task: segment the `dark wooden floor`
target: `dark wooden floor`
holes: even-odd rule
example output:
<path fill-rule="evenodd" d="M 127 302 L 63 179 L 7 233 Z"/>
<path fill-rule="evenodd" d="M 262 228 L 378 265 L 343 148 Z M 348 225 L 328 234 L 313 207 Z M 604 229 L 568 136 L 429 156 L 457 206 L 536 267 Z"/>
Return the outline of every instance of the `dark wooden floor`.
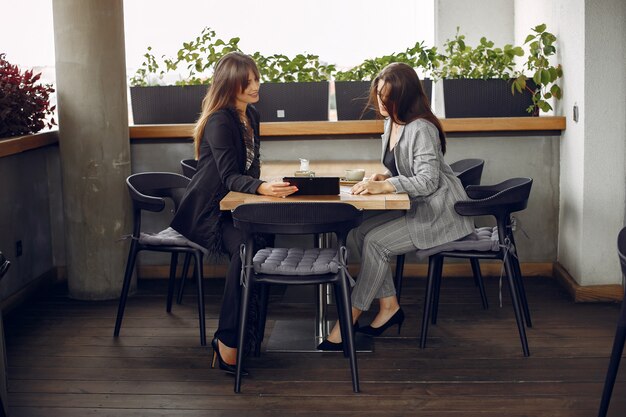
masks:
<path fill-rule="evenodd" d="M 246 362 L 252 376 L 244 379 L 241 395 L 233 394 L 233 378 L 209 366 L 210 350 L 199 346 L 192 287 L 182 306 L 175 306 L 172 314 L 165 314 L 163 281 L 141 281 L 138 295 L 130 299 L 120 339 L 112 338 L 116 302 L 88 302 L 69 300 L 61 287 L 12 312 L 5 318 L 9 373 L 9 398 L 12 416 L 47 417 L 122 416 L 328 416 L 518 416 L 583 417 L 596 416 L 619 306 L 608 304 L 574 304 L 552 279 L 530 278 L 526 280 L 535 326 L 528 330 L 531 357 L 523 357 L 505 287 L 504 308 L 497 307 L 498 279 L 487 279 L 491 309 L 481 310 L 478 295 L 471 279 L 447 279 L 443 282 L 439 324 L 431 328 L 427 349 L 418 348 L 424 279 L 406 279 L 403 304 L 407 317 L 401 336 L 392 333 L 375 341 L 375 352 L 358 355 L 362 393 L 352 394 L 348 362 L 338 353 L 265 353 Z M 313 316 L 313 305 L 284 301 L 280 289 L 273 292 L 268 333 L 276 319 Z M 222 280 L 207 281 L 207 331 L 212 334 L 216 326 Z M 626 374 L 619 372 L 609 415 L 626 416 Z"/>

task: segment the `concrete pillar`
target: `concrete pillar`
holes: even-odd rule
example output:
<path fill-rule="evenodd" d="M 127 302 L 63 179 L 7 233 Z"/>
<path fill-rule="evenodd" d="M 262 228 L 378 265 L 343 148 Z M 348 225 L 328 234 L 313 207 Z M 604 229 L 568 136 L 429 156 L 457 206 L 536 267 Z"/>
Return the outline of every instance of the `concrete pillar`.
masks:
<path fill-rule="evenodd" d="M 127 107 L 123 10 L 123 0 L 53 0 L 58 108 L 67 260 L 67 272 L 70 296 L 74 298 L 94 300 L 111 299 L 119 296 L 128 247 L 127 243 L 116 242 L 118 238 L 132 229 L 131 209 L 125 179 L 130 173 L 130 154 Z"/>

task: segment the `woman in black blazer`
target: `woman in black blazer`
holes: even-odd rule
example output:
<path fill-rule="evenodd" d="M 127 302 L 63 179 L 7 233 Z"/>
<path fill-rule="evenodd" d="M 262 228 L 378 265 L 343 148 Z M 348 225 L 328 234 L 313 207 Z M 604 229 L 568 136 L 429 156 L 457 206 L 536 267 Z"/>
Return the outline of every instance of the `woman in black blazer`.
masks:
<path fill-rule="evenodd" d="M 240 299 L 239 279 L 241 267 L 239 256 L 239 246 L 244 242 L 240 231 L 234 228 L 229 212 L 220 212 L 219 202 L 230 191 L 281 197 L 294 193 L 298 189 L 283 182 L 264 182 L 260 180 L 259 143 L 259 114 L 251 105 L 259 100 L 259 72 L 253 58 L 238 52 L 233 52 L 222 57 L 216 66 L 212 82 L 202 103 L 202 113 L 195 127 L 194 134 L 195 153 L 198 160 L 197 170 L 188 187 L 171 225 L 176 230 L 189 239 L 207 248 L 213 254 L 226 253 L 230 258 L 218 328 L 212 343 L 214 351 L 212 366 L 217 359 L 221 369 L 234 373 L 237 347 L 237 322 Z"/>

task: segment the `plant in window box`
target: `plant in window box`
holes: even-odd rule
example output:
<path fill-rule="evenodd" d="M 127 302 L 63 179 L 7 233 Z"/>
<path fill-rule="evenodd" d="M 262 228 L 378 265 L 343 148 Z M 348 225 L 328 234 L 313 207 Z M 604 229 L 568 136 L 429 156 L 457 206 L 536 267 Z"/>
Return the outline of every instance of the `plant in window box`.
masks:
<path fill-rule="evenodd" d="M 386 55 L 366 60 L 357 66 L 345 71 L 340 71 L 335 74 L 335 92 L 338 120 L 375 119 L 376 115 L 375 109 L 366 109 L 371 81 L 384 67 L 391 63 L 398 62 L 406 63 L 427 74 L 439 65 L 440 56 L 435 47 L 426 48 L 423 42 L 416 42 L 414 46 L 407 49 L 403 52 Z M 432 91 L 432 81 L 428 78 L 423 78 L 422 82 L 426 95 L 431 99 Z"/>
<path fill-rule="evenodd" d="M 320 62 L 318 55 L 310 54 L 299 54 L 291 58 L 282 54 L 264 56 L 257 52 L 251 55 L 257 63 L 261 75 L 260 100 L 254 105 L 259 111 L 262 121 L 266 122 L 277 121 L 319 121 L 328 120 L 329 104 L 329 85 L 328 81 L 335 70 L 335 66 Z"/>
<path fill-rule="evenodd" d="M 459 34 L 459 27 L 454 38 L 446 40 L 442 60 L 442 65 L 433 70 L 436 79 L 443 79 L 444 99 L 446 117 L 502 117 L 523 116 L 527 115 L 526 109 L 532 101 L 531 94 L 515 95 L 511 93 L 512 82 L 511 78 L 514 73 L 515 57 L 523 56 L 523 51 L 521 47 L 508 44 L 502 48 L 494 47 L 494 42 L 482 37 L 478 45 L 472 46 L 466 44 L 464 35 Z"/>
<path fill-rule="evenodd" d="M 524 67 L 528 69 L 533 75 L 530 79 L 522 73 L 517 74 L 512 86 L 512 92 L 532 94 L 532 105 L 528 106 L 527 111 L 538 117 L 540 111 L 547 112 L 553 109 L 548 100 L 562 98 L 562 91 L 560 87 L 556 82 L 563 74 L 561 64 L 555 66 L 550 63 L 550 57 L 556 55 L 556 48 L 554 45 L 556 41 L 556 36 L 546 31 L 547 25 L 541 24 L 532 29 L 535 34 L 529 34 L 525 40 L 525 44 L 529 44 L 529 55 Z"/>
<path fill-rule="evenodd" d="M 201 104 L 209 84 L 213 66 L 222 56 L 232 51 L 239 51 L 238 43 L 240 38 L 231 38 L 228 42 L 216 37 L 216 32 L 206 26 L 198 37 L 188 42 L 184 42 L 175 57 L 162 56 L 160 60 L 156 58 L 150 46 L 144 56 L 145 60 L 130 81 L 130 93 L 134 124 L 154 124 L 195 123 L 201 111 Z M 178 72 L 179 68 L 186 71 L 185 76 L 173 82 L 167 77 Z"/>
<path fill-rule="evenodd" d="M 5 58 L 6 54 L 0 53 L 0 138 L 36 133 L 46 127 L 51 128 L 56 125 L 53 115 L 56 106 L 50 106 L 49 95 L 55 91 L 51 84 L 39 84 L 41 73 L 35 75 L 32 70 L 20 71 L 19 67 L 8 62 Z"/>

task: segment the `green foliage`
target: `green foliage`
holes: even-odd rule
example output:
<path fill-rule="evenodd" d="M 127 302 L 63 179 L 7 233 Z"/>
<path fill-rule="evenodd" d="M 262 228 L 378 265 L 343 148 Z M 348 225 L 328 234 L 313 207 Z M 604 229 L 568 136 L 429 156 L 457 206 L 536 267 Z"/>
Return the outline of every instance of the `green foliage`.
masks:
<path fill-rule="evenodd" d="M 532 75 L 532 79 L 537 87 L 533 90 L 527 84 L 527 76 L 521 72 L 517 73 L 512 86 L 512 91 L 522 92 L 524 90 L 530 91 L 533 95 L 533 105 L 527 109 L 528 112 L 538 114 L 539 111 L 547 112 L 553 108 L 547 100 L 553 98 L 562 99 L 562 91 L 560 87 L 556 82 L 563 74 L 561 64 L 555 66 L 550 63 L 550 57 L 556 54 L 556 48 L 554 44 L 556 41 L 556 36 L 546 31 L 547 27 L 545 23 L 532 28 L 532 33 L 526 37 L 525 44 L 529 44 L 529 56 L 524 66 Z"/>
<path fill-rule="evenodd" d="M 405 63 L 415 68 L 422 68 L 427 71 L 431 71 L 439 65 L 440 56 L 435 47 L 427 48 L 424 46 L 424 42 L 417 42 L 414 46 L 402 52 L 364 60 L 364 62 L 357 66 L 345 71 L 340 71 L 335 74 L 336 81 L 369 81 L 375 77 L 382 69 L 390 63 L 399 62 Z"/>
<path fill-rule="evenodd" d="M 266 57 L 257 52 L 251 55 L 256 62 L 261 74 L 261 81 L 266 82 L 304 82 L 329 81 L 331 74 L 335 72 L 335 66 L 320 63 L 318 55 L 308 54 L 298 54 L 293 59 L 281 54 L 275 54 Z"/>
<path fill-rule="evenodd" d="M 182 66 L 186 66 L 187 74 L 183 79 L 176 82 L 177 85 L 190 85 L 209 84 L 213 67 L 222 56 L 233 51 L 240 51 L 238 44 L 241 38 L 232 38 L 227 42 L 221 39 L 215 39 L 216 32 L 206 26 L 197 38 L 189 42 L 185 42 L 174 58 L 163 56 L 160 63 L 152 53 L 152 48 L 148 46 L 148 52 L 144 54 L 145 60 L 130 81 L 131 86 L 142 86 L 155 85 L 162 81 L 166 73 L 175 71 Z"/>
<path fill-rule="evenodd" d="M 484 37 L 480 38 L 480 43 L 474 47 L 466 44 L 464 35 L 459 34 L 459 27 L 454 38 L 446 40 L 444 47 L 445 53 L 441 58 L 441 66 L 435 67 L 433 73 L 436 79 L 452 78 L 488 79 L 493 78 L 510 79 L 514 71 L 514 60 L 516 56 L 523 56 L 523 48 L 507 44 L 502 48 L 494 47 L 494 42 L 488 40 Z"/>

